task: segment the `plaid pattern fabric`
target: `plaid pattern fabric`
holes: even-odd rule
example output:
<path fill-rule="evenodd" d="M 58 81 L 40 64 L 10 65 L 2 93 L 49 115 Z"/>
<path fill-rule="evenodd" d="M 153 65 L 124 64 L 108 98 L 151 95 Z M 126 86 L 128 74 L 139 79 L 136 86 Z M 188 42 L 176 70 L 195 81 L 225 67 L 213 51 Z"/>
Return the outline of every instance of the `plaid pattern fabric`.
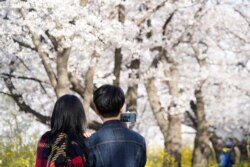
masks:
<path fill-rule="evenodd" d="M 41 138 L 38 143 L 37 150 L 36 167 L 85 167 L 86 165 L 86 160 L 84 154 L 83 149 L 79 144 L 74 141 L 68 141 L 68 137 L 66 133 L 61 133 L 54 137 L 49 135 L 49 132 L 46 132 Z"/>

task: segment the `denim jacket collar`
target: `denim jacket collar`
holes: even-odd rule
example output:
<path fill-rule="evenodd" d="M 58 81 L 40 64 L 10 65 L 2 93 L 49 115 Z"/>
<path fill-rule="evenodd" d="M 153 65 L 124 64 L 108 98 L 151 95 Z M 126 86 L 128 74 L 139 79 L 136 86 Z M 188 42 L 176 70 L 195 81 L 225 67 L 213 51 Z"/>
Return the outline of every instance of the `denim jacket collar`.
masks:
<path fill-rule="evenodd" d="M 111 120 L 104 122 L 102 126 L 102 127 L 113 126 L 122 125 L 121 121 L 119 120 Z"/>

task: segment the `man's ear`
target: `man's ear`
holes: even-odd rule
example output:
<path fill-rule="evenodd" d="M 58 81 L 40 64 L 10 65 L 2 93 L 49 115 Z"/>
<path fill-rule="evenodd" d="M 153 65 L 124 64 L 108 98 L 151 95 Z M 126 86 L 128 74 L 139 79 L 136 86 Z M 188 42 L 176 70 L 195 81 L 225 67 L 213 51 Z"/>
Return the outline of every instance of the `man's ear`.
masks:
<path fill-rule="evenodd" d="M 94 106 L 94 110 L 97 115 L 100 116 L 100 113 L 95 105 Z"/>
<path fill-rule="evenodd" d="M 96 109 L 95 112 L 103 121 L 103 117 L 100 112 Z"/>
<path fill-rule="evenodd" d="M 101 116 L 100 112 L 96 109 L 95 111 L 98 116 Z"/>
<path fill-rule="evenodd" d="M 125 103 L 122 108 L 120 110 L 119 114 L 124 113 L 126 108 L 126 107 Z"/>

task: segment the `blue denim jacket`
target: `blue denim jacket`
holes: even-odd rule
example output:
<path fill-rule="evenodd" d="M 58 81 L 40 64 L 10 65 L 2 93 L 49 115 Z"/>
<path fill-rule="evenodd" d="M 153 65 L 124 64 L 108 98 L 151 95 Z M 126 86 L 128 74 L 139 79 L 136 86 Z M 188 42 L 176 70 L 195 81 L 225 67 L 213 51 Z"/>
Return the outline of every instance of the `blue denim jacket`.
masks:
<path fill-rule="evenodd" d="M 93 167 L 144 167 L 146 162 L 146 146 L 144 138 L 142 136 L 135 132 L 122 125 L 121 121 L 115 120 L 111 120 L 113 121 L 108 121 L 104 123 L 102 127 L 94 134 L 89 138 L 85 142 L 90 151 L 89 155 L 87 159 L 88 163 L 88 166 Z"/>
<path fill-rule="evenodd" d="M 234 163 L 234 159 L 230 149 L 229 148 L 225 148 L 225 146 L 222 150 L 222 151 L 219 156 L 219 167 L 232 167 Z"/>

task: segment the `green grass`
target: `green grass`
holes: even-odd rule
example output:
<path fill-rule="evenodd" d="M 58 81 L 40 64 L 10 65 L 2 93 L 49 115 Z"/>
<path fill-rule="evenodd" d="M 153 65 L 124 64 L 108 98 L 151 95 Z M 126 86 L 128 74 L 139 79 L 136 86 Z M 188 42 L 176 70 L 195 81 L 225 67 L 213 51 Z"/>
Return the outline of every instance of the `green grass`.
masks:
<path fill-rule="evenodd" d="M 147 157 L 147 162 L 146 167 L 162 167 L 162 164 L 164 155 L 166 155 L 168 157 L 167 160 L 173 163 L 174 161 L 173 157 L 172 157 L 166 153 L 164 153 L 164 149 L 162 148 L 148 148 Z M 188 148 L 189 147 L 184 147 L 182 150 L 182 163 L 181 161 L 182 167 L 191 167 L 192 165 L 192 149 Z M 249 167 L 250 165 L 250 163 L 248 162 L 241 162 L 239 163 L 234 165 L 234 167 Z M 218 167 L 218 165 L 216 161 L 210 161 L 208 167 Z M 170 167 L 174 167 L 177 165 L 173 165 L 171 166 L 167 166 Z"/>
<path fill-rule="evenodd" d="M 0 142 L 0 167 L 32 167 L 35 165 L 36 151 L 36 143 L 27 145 L 22 145 L 22 146 L 15 144 L 12 143 L 6 144 Z M 164 152 L 163 148 L 160 148 L 156 147 L 154 148 L 147 148 L 148 152 L 147 153 L 147 162 L 146 167 L 161 167 L 162 165 L 163 160 L 164 156 L 165 156 L 168 162 L 173 164 L 175 163 L 175 159 L 168 154 Z M 187 148 L 183 148 L 182 153 L 182 167 L 191 167 L 192 151 L 191 149 L 186 147 Z M 246 162 L 242 162 L 238 164 L 233 165 L 235 166 L 233 167 L 248 167 L 250 163 Z M 216 162 L 210 162 L 209 167 L 216 167 L 218 166 Z M 172 167 L 176 166 L 172 165 Z"/>
<path fill-rule="evenodd" d="M 0 167 L 32 167 L 35 165 L 36 149 L 35 150 L 36 146 L 34 145 L 30 145 L 18 146 L 14 144 L 7 144 L 0 143 Z"/>
<path fill-rule="evenodd" d="M 167 160 L 170 164 L 175 164 L 175 160 L 172 156 L 165 152 L 163 148 L 147 148 L 148 152 L 147 153 L 147 162 L 146 167 L 161 167 L 164 157 L 165 156 Z M 191 167 L 192 151 L 191 149 L 187 148 L 183 148 L 182 153 L 182 166 L 185 167 Z M 171 165 L 174 167 L 177 165 Z"/>

